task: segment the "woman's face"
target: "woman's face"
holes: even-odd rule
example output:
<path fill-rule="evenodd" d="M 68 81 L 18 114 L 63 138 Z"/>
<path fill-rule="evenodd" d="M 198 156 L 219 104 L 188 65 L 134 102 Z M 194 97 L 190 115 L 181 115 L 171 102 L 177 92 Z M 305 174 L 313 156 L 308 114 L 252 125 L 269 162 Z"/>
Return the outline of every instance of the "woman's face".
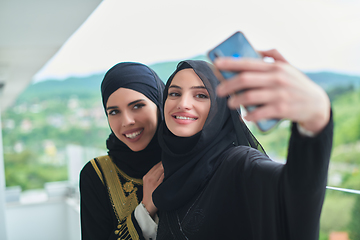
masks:
<path fill-rule="evenodd" d="M 192 136 L 201 131 L 207 118 L 210 108 L 211 103 L 208 91 L 206 89 L 202 81 L 194 71 L 193 69 L 189 68 L 180 71 L 175 75 L 168 89 L 168 95 L 164 107 L 164 111 L 165 121 L 168 128 L 174 135 L 184 137 Z"/>
<path fill-rule="evenodd" d="M 108 99 L 106 108 L 109 124 L 116 137 L 128 146 L 133 151 L 140 151 L 146 148 L 152 139 L 157 129 L 158 119 L 158 108 L 153 102 L 140 92 L 125 88 L 120 88 L 113 93 L 112 93 Z"/>

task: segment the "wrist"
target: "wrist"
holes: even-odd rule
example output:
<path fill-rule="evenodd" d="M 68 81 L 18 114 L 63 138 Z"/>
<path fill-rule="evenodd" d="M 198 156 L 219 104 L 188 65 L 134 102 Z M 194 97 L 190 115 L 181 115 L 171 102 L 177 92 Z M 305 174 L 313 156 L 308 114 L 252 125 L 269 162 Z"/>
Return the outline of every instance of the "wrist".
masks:
<path fill-rule="evenodd" d="M 142 200 L 140 203 L 144 208 L 147 212 L 151 218 L 154 218 L 154 216 L 156 212 L 157 211 L 152 211 L 147 208 L 147 207 L 143 202 Z"/>
<path fill-rule="evenodd" d="M 311 131 L 308 130 L 303 127 L 299 124 L 295 125 L 297 126 L 297 129 L 301 136 L 310 137 L 314 137 L 316 134 Z"/>
<path fill-rule="evenodd" d="M 330 107 L 325 111 L 324 110 L 323 114 L 319 114 L 311 120 L 303 123 L 299 123 L 300 127 L 304 129 L 305 131 L 310 132 L 314 135 L 315 135 L 321 132 L 325 127 L 328 123 L 330 119 Z"/>
<path fill-rule="evenodd" d="M 328 123 L 330 119 L 331 107 L 330 101 L 328 97 L 324 91 L 322 98 L 320 93 L 319 100 L 314 104 L 315 108 L 313 111 L 313 113 L 309 119 L 303 122 L 298 123 L 301 127 L 307 131 L 311 132 L 315 135 L 321 132 L 325 127 Z"/>

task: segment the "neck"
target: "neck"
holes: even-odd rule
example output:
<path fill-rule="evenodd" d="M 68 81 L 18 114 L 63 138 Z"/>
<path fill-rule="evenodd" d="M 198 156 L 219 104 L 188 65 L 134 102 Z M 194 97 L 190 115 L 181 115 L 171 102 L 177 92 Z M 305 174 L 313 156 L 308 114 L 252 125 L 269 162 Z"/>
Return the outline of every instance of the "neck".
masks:
<path fill-rule="evenodd" d="M 192 136 L 188 137 L 180 137 L 175 135 L 167 129 L 166 133 L 164 134 L 164 138 L 166 142 L 166 144 L 171 151 L 176 154 L 183 154 L 191 151 L 198 141 L 201 135 L 201 131 Z"/>

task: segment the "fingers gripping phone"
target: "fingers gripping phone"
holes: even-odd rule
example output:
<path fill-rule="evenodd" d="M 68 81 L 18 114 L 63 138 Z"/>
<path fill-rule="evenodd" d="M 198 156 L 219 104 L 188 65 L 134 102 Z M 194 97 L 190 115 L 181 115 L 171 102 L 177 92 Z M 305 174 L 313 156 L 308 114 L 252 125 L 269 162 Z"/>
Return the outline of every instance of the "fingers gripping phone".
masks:
<path fill-rule="evenodd" d="M 214 48 L 208 52 L 208 56 L 211 61 L 214 62 L 216 58 L 221 57 L 227 57 L 240 58 L 244 57 L 249 58 L 255 58 L 262 59 L 261 55 L 255 51 L 242 32 L 238 31 L 232 35 L 224 41 Z M 262 120 L 255 123 L 261 132 L 266 132 L 273 128 L 279 121 L 279 119 L 265 119 L 267 120 Z M 228 79 L 235 76 L 239 72 L 219 71 L 224 79 Z M 256 109 L 258 105 L 256 106 L 245 106 L 245 108 L 249 113 Z M 242 92 L 247 90 L 242 90 L 235 93 L 239 94 Z M 237 109 L 240 115 L 240 109 L 241 108 Z"/>

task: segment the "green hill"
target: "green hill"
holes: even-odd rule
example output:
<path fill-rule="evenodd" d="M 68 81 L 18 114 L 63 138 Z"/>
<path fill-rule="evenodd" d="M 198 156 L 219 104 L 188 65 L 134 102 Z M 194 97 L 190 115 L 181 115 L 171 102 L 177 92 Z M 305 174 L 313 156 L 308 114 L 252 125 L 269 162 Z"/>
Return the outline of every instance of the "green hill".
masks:
<path fill-rule="evenodd" d="M 69 96 L 76 95 L 81 98 L 98 97 L 100 93 L 100 84 L 104 74 L 97 74 L 84 77 L 71 77 L 61 81 L 59 80 L 52 80 L 52 79 L 29 85 L 22 94 L 18 97 L 17 101 L 18 103 L 30 101 L 41 101 L 55 97 L 60 98 L 68 98 Z"/>
<path fill-rule="evenodd" d="M 81 98 L 87 98 L 99 97 L 100 93 L 100 85 L 105 72 L 83 77 L 72 77 L 61 81 L 57 80 L 48 80 L 30 85 L 18 98 L 18 102 L 36 101 L 40 101 L 55 97 L 60 98 L 65 98 L 66 99 L 73 95 L 75 95 Z M 354 76 L 330 72 L 318 72 L 316 73 L 304 73 L 310 78 L 325 89 L 333 100 L 335 95 L 339 95 L 350 90 L 358 88 L 360 85 L 360 76 Z M 164 83 L 167 79 L 176 67 L 178 61 L 170 61 L 168 62 L 163 62 L 149 65 L 159 76 Z M 192 59 L 206 60 L 206 56 L 200 55 L 193 58 Z"/>
<path fill-rule="evenodd" d="M 330 72 L 317 72 L 315 73 L 306 73 L 307 76 L 322 87 L 327 90 L 331 90 L 338 87 L 345 87 L 352 86 L 357 89 L 360 85 L 360 76 L 357 76 L 342 74 Z"/>

